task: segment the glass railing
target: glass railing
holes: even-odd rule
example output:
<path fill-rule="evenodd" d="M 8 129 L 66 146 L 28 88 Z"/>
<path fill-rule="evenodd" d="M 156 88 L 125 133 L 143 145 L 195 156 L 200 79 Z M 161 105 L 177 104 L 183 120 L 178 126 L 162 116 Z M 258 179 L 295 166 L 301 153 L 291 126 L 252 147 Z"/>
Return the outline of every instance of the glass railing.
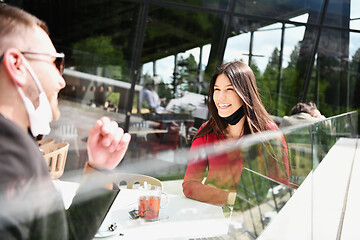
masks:
<path fill-rule="evenodd" d="M 68 152 L 64 174 L 59 179 L 53 181 L 57 190 L 62 195 L 64 204 L 72 220 L 69 224 L 70 233 L 80 238 L 97 234 L 98 238 L 106 235 L 116 237 L 123 236 L 133 239 L 140 239 L 148 235 L 152 239 L 194 239 L 204 237 L 215 237 L 226 239 L 277 239 L 280 235 L 287 240 L 299 227 L 308 229 L 302 233 L 312 239 L 321 239 L 321 233 L 317 232 L 322 214 L 314 207 L 321 198 L 318 183 L 324 180 L 316 179 L 317 170 L 323 161 L 339 142 L 339 138 L 357 138 L 358 112 L 350 112 L 312 124 L 248 135 L 237 140 L 220 141 L 190 150 L 191 138 L 195 131 L 188 119 L 140 120 L 131 124 L 132 140 L 128 151 L 122 162 L 113 172 L 90 175 L 84 180 L 82 173 L 84 164 L 87 160 L 85 128 L 91 128 L 92 123 L 83 122 L 82 129 L 71 127 L 64 123 L 54 123 L 55 130 L 52 135 L 56 142 L 68 142 L 71 146 Z M 53 217 L 62 219 L 62 207 L 52 185 L 42 184 L 48 181 L 46 177 L 30 184 L 26 189 L 26 194 L 12 201 L 7 182 L 3 184 L 1 197 L 2 209 L 8 209 L 0 215 L 1 225 L 4 229 L 12 224 L 10 220 L 14 218 L 35 223 L 41 219 L 46 221 Z M 147 178 L 145 185 L 160 185 L 166 194 L 166 203 L 162 200 L 159 216 L 151 221 L 138 218 L 138 199 L 145 187 L 142 179 L 135 179 L 135 189 L 124 188 L 123 184 L 130 184 L 132 174 L 142 174 L 160 180 L 160 183 Z M 109 182 L 116 183 L 122 190 L 118 193 L 109 193 L 102 188 Z M 41 233 L 51 235 L 51 228 Z M 302 214 L 298 217 L 299 208 Z M 102 233 L 98 232 L 99 226 Z"/>

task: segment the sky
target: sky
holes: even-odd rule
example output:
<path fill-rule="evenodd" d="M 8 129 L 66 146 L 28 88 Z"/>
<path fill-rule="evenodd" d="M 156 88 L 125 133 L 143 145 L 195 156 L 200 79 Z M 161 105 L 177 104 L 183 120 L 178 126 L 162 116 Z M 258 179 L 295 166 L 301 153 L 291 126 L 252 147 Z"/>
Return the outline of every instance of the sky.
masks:
<path fill-rule="evenodd" d="M 253 54 L 258 56 L 254 56 L 253 58 L 261 71 L 264 71 L 274 49 L 276 47 L 280 50 L 281 32 L 281 23 L 277 23 L 259 29 L 254 33 L 253 50 Z M 224 56 L 224 62 L 243 59 L 247 64 L 248 60 L 248 56 L 250 37 L 250 33 L 244 33 L 233 37 L 228 38 Z M 284 55 L 283 67 L 287 66 L 290 59 L 290 55 L 297 43 L 303 39 L 305 27 L 296 27 L 286 24 L 284 43 Z M 159 60 L 156 63 L 156 67 L 157 75 L 167 83 L 171 83 L 174 66 L 174 56 L 170 56 Z M 350 59 L 359 47 L 360 39 L 360 33 L 350 33 L 350 41 L 349 45 Z M 360 18 L 360 0 L 351 0 L 351 8 L 350 18 Z M 199 58 L 200 48 L 195 48 L 182 53 L 178 54 L 178 59 L 182 56 L 186 59 L 191 53 L 195 58 L 196 62 L 199 62 Z M 204 69 L 207 63 L 210 51 L 210 44 L 203 46 L 202 60 L 203 68 Z M 143 74 L 148 74 L 153 75 L 153 63 L 151 62 L 143 65 Z M 304 14 L 302 15 L 289 20 L 305 23 L 307 22 L 308 14 Z M 350 24 L 350 28 L 360 30 L 360 20 L 353 20 Z"/>

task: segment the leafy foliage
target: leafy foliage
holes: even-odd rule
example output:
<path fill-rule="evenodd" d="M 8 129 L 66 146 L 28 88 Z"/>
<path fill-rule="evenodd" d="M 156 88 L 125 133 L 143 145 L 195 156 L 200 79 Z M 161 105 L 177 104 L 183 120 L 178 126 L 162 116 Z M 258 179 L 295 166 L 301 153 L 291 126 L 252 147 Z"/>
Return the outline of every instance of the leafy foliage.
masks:
<path fill-rule="evenodd" d="M 116 79 L 120 79 L 121 78 L 126 65 L 125 66 L 124 56 L 122 50 L 114 46 L 112 43 L 111 37 L 105 36 L 99 35 L 101 36 L 90 37 L 74 43 L 72 47 L 73 49 L 74 66 L 75 66 L 77 70 L 85 72 L 99 75 Z M 98 72 L 100 68 L 102 71 Z"/>
<path fill-rule="evenodd" d="M 178 62 L 180 76 L 179 77 L 179 84 L 181 91 L 197 92 L 198 88 L 197 84 L 198 78 L 198 65 L 193 55 L 191 53 L 188 58 L 184 58 L 181 56 L 179 61 Z"/>
<path fill-rule="evenodd" d="M 160 98 L 166 98 L 166 105 L 170 100 L 171 98 L 172 100 L 172 89 L 168 86 L 170 85 L 166 84 L 161 80 L 158 86 L 158 94 Z"/>

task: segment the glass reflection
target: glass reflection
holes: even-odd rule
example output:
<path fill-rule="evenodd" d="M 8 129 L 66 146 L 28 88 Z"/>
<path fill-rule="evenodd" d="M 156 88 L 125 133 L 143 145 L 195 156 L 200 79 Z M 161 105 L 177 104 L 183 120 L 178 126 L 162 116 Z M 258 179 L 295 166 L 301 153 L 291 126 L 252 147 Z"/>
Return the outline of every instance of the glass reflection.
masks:
<path fill-rule="evenodd" d="M 80 205 L 89 210 L 88 205 L 97 199 L 99 203 L 108 196 L 102 194 L 102 187 L 105 182 L 111 181 L 119 184 L 122 189 L 112 206 L 103 204 L 102 214 L 107 213 L 106 219 L 100 223 L 117 223 L 120 232 L 129 236 L 140 236 L 136 226 L 140 227 L 147 224 L 138 219 L 129 219 L 129 212 L 137 208 L 137 196 L 131 192 L 136 192 L 138 185 L 131 189 L 123 188 L 124 174 L 140 173 L 157 178 L 162 182 L 165 192 L 169 194 L 170 202 L 166 208 L 160 209 L 160 213 L 168 216 L 167 220 L 158 224 L 165 223 L 169 226 L 176 226 L 177 221 L 181 221 L 191 229 L 196 227 L 197 231 L 185 236 L 181 231 L 165 231 L 160 235 L 152 233 L 155 238 L 166 235 L 168 240 L 182 236 L 190 238 L 195 236 L 232 237 L 236 239 L 249 238 L 265 239 L 271 236 L 278 236 L 284 217 L 290 224 L 289 228 L 291 233 L 295 233 L 298 229 L 308 229 L 301 232 L 299 236 L 309 235 L 309 229 L 318 229 L 322 214 L 319 210 L 320 206 L 314 209 L 320 190 L 312 177 L 315 167 L 319 167 L 330 151 L 334 151 L 333 145 L 338 147 L 338 139 L 342 137 L 354 137 L 357 132 L 357 111 L 330 118 L 308 126 L 287 128 L 277 131 L 268 131 L 260 134 L 248 135 L 239 140 L 229 140 L 216 144 L 199 148 L 189 154 L 189 148 L 145 154 L 141 157 L 128 155 L 113 174 L 105 178 L 98 175 L 88 178 L 86 185 L 82 185 L 73 199 L 82 177 L 82 170 L 70 170 L 68 167 L 58 181 L 53 181 L 58 192 L 54 197 L 61 203 L 59 193 L 63 198 L 63 203 L 68 210 Z M 181 186 L 186 166 L 189 159 L 201 159 L 221 156 L 228 156 L 235 160 L 239 158 L 243 160 L 244 166 L 233 165 L 228 174 L 222 180 L 237 181 L 235 189 L 236 193 L 235 204 L 222 206 L 204 205 L 199 202 L 184 197 Z M 2 216 L 6 214 L 27 219 L 22 214 L 38 206 L 45 208 L 49 207 L 41 199 L 49 199 L 49 189 L 53 192 L 53 186 L 39 186 L 31 191 L 35 195 L 28 195 L 26 204 L 6 203 Z M 303 185 L 315 184 L 316 188 L 304 195 L 296 190 Z M 66 165 L 74 165 L 74 150 L 70 150 Z M 316 231 L 314 236 L 320 239 L 322 235 L 321 231 Z M 281 180 L 288 174 L 289 185 Z M 295 199 L 300 199 L 301 207 L 296 207 Z M 301 209 L 301 215 L 294 216 L 296 209 Z M 289 163 L 287 172 L 284 160 L 287 158 Z M 56 214 L 57 206 L 49 206 L 53 210 Z M 145 122 L 142 127 L 149 127 L 149 122 Z M 197 214 L 193 214 L 191 209 L 197 209 Z M 39 193 L 47 196 L 39 199 Z M 348 150 L 351 145 L 342 145 Z M 299 225 L 299 218 L 305 220 Z M 0 195 L 1 201 L 5 195 Z M 7 226 L 2 220 L 2 226 Z M 204 220 L 206 228 L 202 227 Z M 104 217 L 100 214 L 99 219 Z M 208 227 L 212 226 L 211 232 Z M 73 147 L 74 143 L 69 141 Z"/>
<path fill-rule="evenodd" d="M 171 2 L 173 3 L 190 5 L 207 8 L 212 8 L 216 9 L 229 10 L 231 0 L 210 0 L 206 1 L 192 0 L 169 0 L 166 2 Z"/>
<path fill-rule="evenodd" d="M 318 19 L 320 14 L 322 5 L 324 1 L 320 1 L 306 2 L 300 0 L 290 1 L 284 1 L 280 3 L 273 1 L 262 0 L 258 1 L 242 0 L 236 0 L 236 6 L 235 10 L 237 13 L 244 14 L 256 15 L 260 16 L 271 17 L 277 16 L 278 20 L 279 19 L 287 20 L 306 13 L 310 13 L 317 17 L 314 18 L 314 23 Z M 302 20 L 302 24 L 307 22 Z"/>
<path fill-rule="evenodd" d="M 40 3 L 23 1 L 19 3 L 23 8 L 36 13 L 50 24 L 51 34 L 57 49 L 65 52 L 67 57 L 65 75 L 67 86 L 60 94 L 59 106 L 63 114 L 58 122 L 52 123 L 53 132 L 47 137 L 70 143 L 63 181 L 80 182 L 81 172 L 70 174 L 71 170 L 82 169 L 87 159 L 86 144 L 88 131 L 98 117 L 106 115 L 124 127 L 125 117 L 124 111 L 129 101 L 130 80 L 134 74 L 130 70 L 135 61 L 132 44 L 139 36 L 140 7 L 149 4 L 150 10 L 147 17 L 143 52 L 139 53 L 141 57 L 142 71 L 137 75 L 134 102 L 129 130 L 132 136 L 131 145 L 119 169 L 126 172 L 147 174 L 164 180 L 179 181 L 175 187 L 169 186 L 166 191 L 182 194 L 181 183 L 190 158 L 189 149 L 193 138 L 203 122 L 209 119 L 204 95 L 207 91 L 209 79 L 206 69 L 214 70 L 208 65 L 221 60 L 225 62 L 241 59 L 249 63 L 249 55 L 253 54 L 250 65 L 259 81 L 264 74 L 272 81 L 271 90 L 264 92 L 264 106 L 277 117 L 285 116 L 298 100 L 304 84 L 305 76 L 318 27 L 323 1 L 236 1 L 235 16 L 226 47 L 219 43 L 222 33 L 223 14 L 229 14 L 230 1 L 139 1 L 109 1 L 102 2 L 94 1 L 64 3 L 45 1 Z M 239 177 L 237 172 L 227 177 L 239 180 L 237 199 L 233 210 L 224 207 L 225 214 L 239 215 L 241 220 L 232 219 L 229 234 L 254 238 L 259 237 L 293 193 L 318 166 L 340 137 L 357 136 L 357 119 L 353 115 L 330 119 L 314 125 L 301 128 L 285 129 L 279 139 L 261 139 L 261 143 L 252 140 L 246 144 L 224 143 L 229 148 L 213 147 L 219 154 L 241 157 L 246 164 Z M 306 100 L 313 100 L 327 117 L 359 107 L 360 100 L 357 94 L 359 73 L 359 34 L 353 31 L 359 29 L 358 1 L 343 1 L 337 9 L 337 2 L 330 0 L 324 30 L 317 53 Z M 147 77 L 157 77 L 159 81 L 157 92 L 160 98 L 166 98 L 167 114 L 152 116 L 138 110 L 139 96 Z M 285 24 L 284 48 L 282 66 L 279 71 L 281 36 L 279 19 L 294 22 Z M 279 182 L 285 175 L 283 136 L 285 140 L 289 165 L 289 187 Z M 210 149 L 204 150 L 199 149 L 197 153 L 202 159 L 212 154 Z M 251 30 L 253 30 L 253 49 L 250 50 Z M 276 82 L 279 76 L 282 84 L 281 92 Z M 195 64 L 201 73 L 194 77 Z M 215 54 L 225 47 L 225 54 Z M 267 38 L 269 44 L 259 41 Z M 255 16 L 243 18 L 241 14 Z M 198 215 L 192 215 L 190 219 L 197 219 Z M 191 6 L 201 7 L 190 11 Z M 188 103 L 196 105 L 195 111 Z M 350 20 L 348 8 L 346 4 L 350 4 Z M 181 209 L 177 209 L 177 214 L 182 214 Z M 200 85 L 192 89 L 195 82 Z M 278 93 L 280 100 L 274 100 Z M 17 213 L 21 217 L 21 207 Z M 264 80 L 264 87 L 269 82 Z"/>

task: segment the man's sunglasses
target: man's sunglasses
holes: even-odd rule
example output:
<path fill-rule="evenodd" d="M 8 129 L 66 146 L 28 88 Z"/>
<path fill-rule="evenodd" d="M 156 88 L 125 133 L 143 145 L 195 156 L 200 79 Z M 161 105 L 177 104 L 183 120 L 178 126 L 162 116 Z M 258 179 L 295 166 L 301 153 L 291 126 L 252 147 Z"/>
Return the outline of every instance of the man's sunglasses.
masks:
<path fill-rule="evenodd" d="M 48 56 L 56 59 L 53 62 L 61 75 L 63 74 L 64 69 L 65 57 L 64 53 L 51 53 L 53 54 L 47 53 L 42 53 L 32 52 L 22 51 L 24 52 L 20 52 L 24 55 L 37 55 Z"/>

